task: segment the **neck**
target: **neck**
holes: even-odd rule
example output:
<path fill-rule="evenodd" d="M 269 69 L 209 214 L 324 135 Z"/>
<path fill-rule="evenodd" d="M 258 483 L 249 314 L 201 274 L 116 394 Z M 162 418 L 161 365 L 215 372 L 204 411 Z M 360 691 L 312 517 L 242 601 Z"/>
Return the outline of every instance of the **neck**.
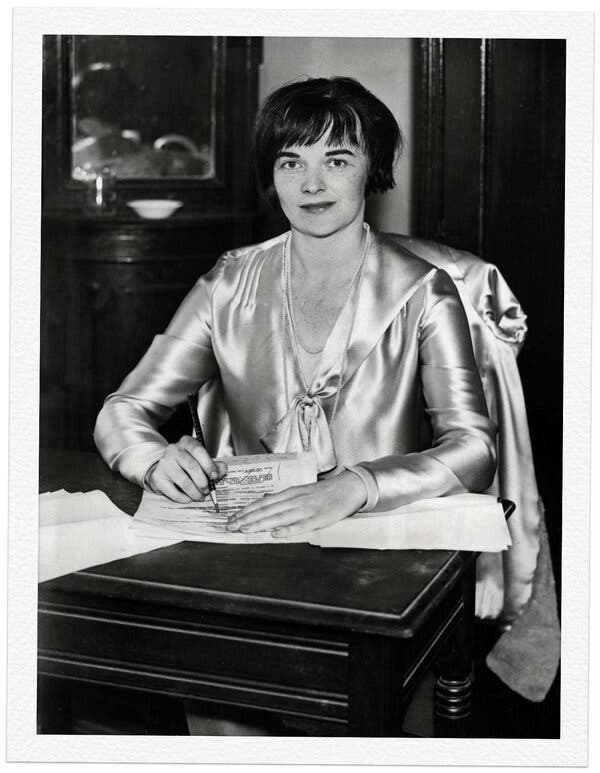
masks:
<path fill-rule="evenodd" d="M 295 265 L 303 271 L 310 271 L 313 275 L 322 274 L 330 274 L 334 271 L 341 271 L 345 273 L 359 260 L 362 253 L 365 236 L 362 219 L 353 222 L 343 230 L 329 236 L 317 237 L 305 234 L 292 228 L 291 237 L 291 252 Z"/>

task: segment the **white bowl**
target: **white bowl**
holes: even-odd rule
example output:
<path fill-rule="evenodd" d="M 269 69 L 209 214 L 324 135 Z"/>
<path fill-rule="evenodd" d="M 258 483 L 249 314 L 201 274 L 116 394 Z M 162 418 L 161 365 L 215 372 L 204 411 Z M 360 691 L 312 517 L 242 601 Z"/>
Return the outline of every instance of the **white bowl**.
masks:
<path fill-rule="evenodd" d="M 183 202 L 177 200 L 163 199 L 147 199 L 143 200 L 135 200 L 127 202 L 127 205 L 133 209 L 140 217 L 147 219 L 164 219 L 169 217 L 178 209 L 183 205 Z"/>

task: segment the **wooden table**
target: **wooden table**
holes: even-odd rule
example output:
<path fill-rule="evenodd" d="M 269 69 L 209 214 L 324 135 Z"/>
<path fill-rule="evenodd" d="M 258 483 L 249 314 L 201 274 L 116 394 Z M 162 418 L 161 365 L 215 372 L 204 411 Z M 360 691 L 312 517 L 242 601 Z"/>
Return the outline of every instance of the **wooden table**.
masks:
<path fill-rule="evenodd" d="M 100 685 L 107 689 L 126 688 L 143 702 L 151 695 L 196 699 L 208 706 L 246 707 L 275 713 L 289 724 L 311 734 L 367 736 L 401 736 L 403 720 L 410 696 L 424 670 L 437 661 L 438 675 L 435 693 L 436 734 L 463 735 L 470 702 L 475 553 L 444 551 L 386 551 L 320 548 L 306 544 L 232 545 L 186 542 L 81 571 L 39 585 L 39 726 L 41 732 L 69 732 L 68 702 L 70 686 L 81 683 Z M 134 513 L 142 492 L 107 469 L 97 455 L 81 452 L 41 451 L 40 491 L 64 488 L 73 491 L 101 489 L 125 512 Z"/>

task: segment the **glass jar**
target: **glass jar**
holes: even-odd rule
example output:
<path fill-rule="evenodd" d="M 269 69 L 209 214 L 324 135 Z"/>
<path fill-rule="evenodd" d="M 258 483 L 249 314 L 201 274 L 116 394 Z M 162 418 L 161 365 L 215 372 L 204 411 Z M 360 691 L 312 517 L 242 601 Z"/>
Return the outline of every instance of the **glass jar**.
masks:
<path fill-rule="evenodd" d="M 116 177 L 113 171 L 108 167 L 104 167 L 100 170 L 95 172 L 90 170 L 86 177 L 86 187 L 85 210 L 87 214 L 99 216 L 104 216 L 115 215 L 117 211 Z"/>

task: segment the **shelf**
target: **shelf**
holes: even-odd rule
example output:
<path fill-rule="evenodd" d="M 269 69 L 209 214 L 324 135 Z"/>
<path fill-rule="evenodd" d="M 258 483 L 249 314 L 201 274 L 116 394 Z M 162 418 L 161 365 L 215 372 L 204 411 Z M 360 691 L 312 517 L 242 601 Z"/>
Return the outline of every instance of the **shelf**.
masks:
<path fill-rule="evenodd" d="M 62 210 L 49 210 L 42 213 L 42 220 L 47 222 L 58 221 L 68 222 L 74 226 L 94 227 L 100 229 L 112 229 L 116 226 L 126 226 L 127 228 L 144 230 L 153 229 L 167 230 L 194 227 L 203 227 L 213 224 L 219 224 L 244 220 L 249 220 L 257 216 L 258 212 L 249 210 L 242 210 L 219 212 L 179 212 L 168 218 L 154 220 L 141 218 L 133 213 L 121 212 L 111 216 L 98 216 L 88 215 L 78 210 L 60 209 Z"/>

